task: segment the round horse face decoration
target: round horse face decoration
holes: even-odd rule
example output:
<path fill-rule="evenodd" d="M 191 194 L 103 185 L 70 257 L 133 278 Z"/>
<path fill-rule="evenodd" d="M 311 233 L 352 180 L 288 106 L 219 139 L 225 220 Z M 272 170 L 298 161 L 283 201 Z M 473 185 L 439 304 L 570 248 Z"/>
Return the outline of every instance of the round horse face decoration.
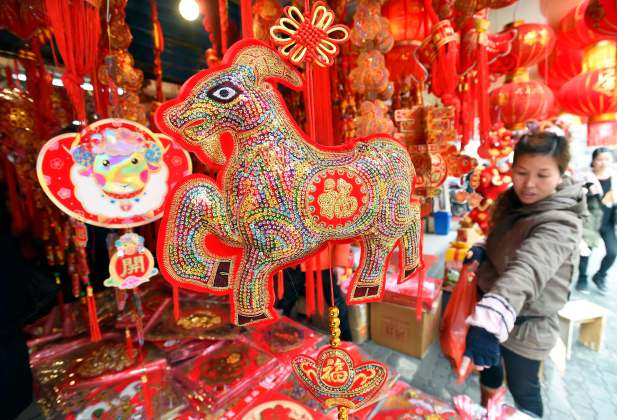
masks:
<path fill-rule="evenodd" d="M 144 126 L 127 120 L 115 119 L 105 119 L 90 125 L 80 132 L 60 135 L 49 140 L 40 151 L 37 163 L 37 175 L 46 194 L 62 211 L 79 220 L 92 225 L 114 228 L 124 228 L 146 224 L 161 217 L 163 204 L 168 192 L 179 180 L 191 173 L 191 164 L 188 153 L 166 136 L 153 133 Z"/>

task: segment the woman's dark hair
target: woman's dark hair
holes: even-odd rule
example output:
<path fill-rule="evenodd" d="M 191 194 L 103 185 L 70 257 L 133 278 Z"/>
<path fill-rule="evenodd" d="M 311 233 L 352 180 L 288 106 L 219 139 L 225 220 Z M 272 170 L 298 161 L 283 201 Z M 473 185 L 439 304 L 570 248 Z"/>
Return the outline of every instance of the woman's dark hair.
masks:
<path fill-rule="evenodd" d="M 591 166 L 593 166 L 593 163 L 600 154 L 606 153 L 610 153 L 612 154 L 611 150 L 605 147 L 597 147 L 592 153 L 592 157 Z"/>
<path fill-rule="evenodd" d="M 523 155 L 538 155 L 549 156 L 553 158 L 557 164 L 561 175 L 563 175 L 568 167 L 571 157 L 569 145 L 565 137 L 556 134 L 548 131 L 537 133 L 523 135 L 516 145 L 514 151 L 513 163 L 515 164 L 518 158 Z"/>

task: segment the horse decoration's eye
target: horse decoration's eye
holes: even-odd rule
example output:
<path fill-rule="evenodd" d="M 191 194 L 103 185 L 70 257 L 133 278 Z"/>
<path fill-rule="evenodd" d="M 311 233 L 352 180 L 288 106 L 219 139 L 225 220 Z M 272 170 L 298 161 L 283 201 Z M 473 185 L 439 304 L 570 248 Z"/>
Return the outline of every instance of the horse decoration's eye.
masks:
<path fill-rule="evenodd" d="M 238 89 L 233 86 L 229 84 L 223 84 L 215 86 L 208 91 L 207 96 L 211 99 L 221 103 L 228 103 L 235 99 L 239 94 Z"/>

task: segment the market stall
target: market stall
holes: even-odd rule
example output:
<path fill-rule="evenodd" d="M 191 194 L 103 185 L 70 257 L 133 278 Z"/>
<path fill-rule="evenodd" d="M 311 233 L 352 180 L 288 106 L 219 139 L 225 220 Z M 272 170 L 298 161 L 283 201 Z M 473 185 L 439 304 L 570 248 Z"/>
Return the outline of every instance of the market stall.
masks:
<path fill-rule="evenodd" d="M 513 21 L 502 29 L 492 26 L 492 14 L 516 1 L 365 0 L 282 4 L 275 0 L 233 2 L 200 0 L 134 2 L 125 0 L 9 0 L 0 12 L 4 85 L 0 95 L 0 151 L 3 205 L 8 213 L 3 234 L 36 274 L 28 290 L 44 290 L 31 299 L 35 315 L 2 321 L 26 335 L 35 400 L 48 418 L 308 419 L 521 418 L 525 415 L 505 403 L 505 390 L 482 407 L 463 394 L 444 401 L 410 385 L 384 360 L 375 360 L 361 347 L 366 340 L 421 360 L 438 340 L 461 382 L 470 374 L 459 372 L 468 313 L 448 313 L 447 297 L 471 279 L 463 263 L 471 246 L 487 236 L 493 204 L 511 186 L 511 153 L 519 137 L 550 126 L 573 139 L 582 118 L 587 120 L 586 144 L 617 146 L 614 7 L 603 1 L 586 1 L 561 12 L 547 9 L 537 22 Z M 454 235 L 448 250 L 430 249 L 426 236 Z M 200 40 L 178 29 L 201 16 L 202 22 L 191 30 Z M 292 312 L 283 304 L 293 290 Z M 562 112 L 581 116 L 574 125 Z M 166 12 L 177 7 L 184 19 Z M 454 221 L 449 208 L 461 209 Z"/>

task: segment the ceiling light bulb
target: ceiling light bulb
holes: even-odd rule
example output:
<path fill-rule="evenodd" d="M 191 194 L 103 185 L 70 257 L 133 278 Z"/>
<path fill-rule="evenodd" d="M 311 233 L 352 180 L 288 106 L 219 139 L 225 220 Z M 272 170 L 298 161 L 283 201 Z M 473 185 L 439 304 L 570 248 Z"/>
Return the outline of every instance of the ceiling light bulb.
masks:
<path fill-rule="evenodd" d="M 196 0 L 180 0 L 178 7 L 181 15 L 185 20 L 190 21 L 195 21 L 199 16 L 199 7 Z"/>

